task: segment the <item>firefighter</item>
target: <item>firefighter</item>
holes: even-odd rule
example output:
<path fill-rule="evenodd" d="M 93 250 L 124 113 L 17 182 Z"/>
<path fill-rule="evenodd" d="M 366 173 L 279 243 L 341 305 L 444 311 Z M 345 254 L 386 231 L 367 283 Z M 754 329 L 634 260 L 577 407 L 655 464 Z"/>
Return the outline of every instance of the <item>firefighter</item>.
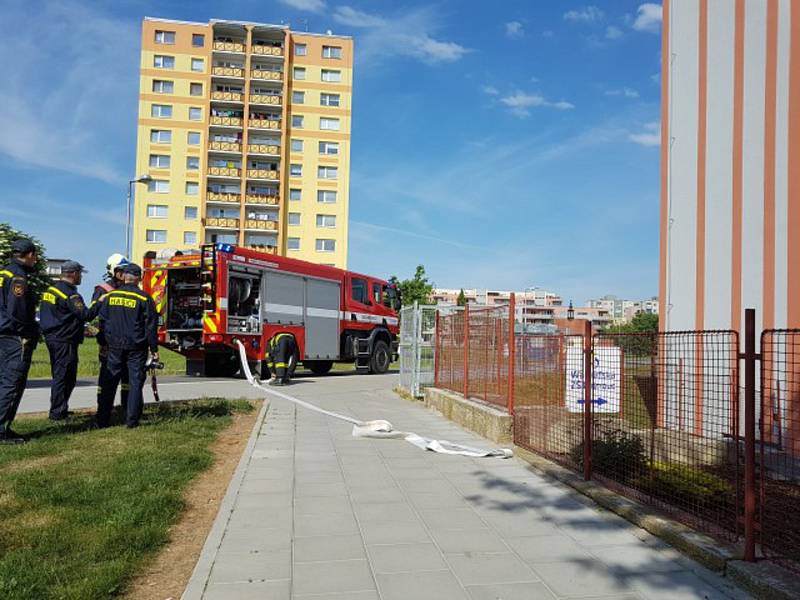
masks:
<path fill-rule="evenodd" d="M 82 281 L 82 274 L 86 272 L 82 265 L 75 261 L 66 261 L 61 268 L 61 279 L 56 282 L 43 294 L 40 310 L 40 322 L 50 358 L 52 376 L 49 418 L 55 421 L 66 419 L 68 415 L 68 401 L 75 386 L 78 366 L 78 347 L 83 343 L 85 323 L 93 317 L 77 290 Z"/>
<path fill-rule="evenodd" d="M 130 263 L 122 254 L 115 253 L 108 257 L 106 267 L 106 273 L 103 281 L 95 286 L 90 307 L 94 305 L 103 295 L 121 286 L 123 282 L 123 268 Z M 101 323 L 96 339 L 98 346 L 98 358 L 100 366 L 100 372 L 98 378 L 97 394 L 98 398 L 98 412 L 101 392 L 101 383 L 106 369 L 108 349 Z M 123 370 L 121 378 L 120 397 L 122 413 L 126 415 L 128 394 L 130 388 L 127 371 Z"/>
<path fill-rule="evenodd" d="M 20 444 L 27 441 L 10 428 L 14 419 L 25 388 L 34 349 L 38 341 L 39 331 L 35 318 L 36 297 L 29 284 L 29 277 L 33 272 L 38 258 L 35 246 L 29 239 L 19 239 L 11 243 L 12 261 L 0 270 L 0 444 Z"/>
<path fill-rule="evenodd" d="M 268 341 L 268 359 L 267 366 L 272 376 L 268 383 L 277 386 L 289 384 L 290 382 L 292 368 L 294 365 L 297 348 L 296 342 L 294 336 L 289 333 L 283 332 L 275 335 Z"/>
<path fill-rule="evenodd" d="M 116 391 L 123 372 L 127 371 L 130 384 L 126 415 L 126 424 L 128 428 L 138 427 L 142 415 L 143 401 L 142 389 L 146 379 L 146 365 L 149 351 L 154 362 L 158 361 L 157 313 L 153 299 L 139 288 L 143 270 L 137 265 L 129 262 L 123 269 L 123 284 L 116 289 L 102 296 L 99 302 L 99 313 L 108 348 L 106 370 L 101 374 L 100 393 L 97 417 L 98 427 L 108 427 Z"/>

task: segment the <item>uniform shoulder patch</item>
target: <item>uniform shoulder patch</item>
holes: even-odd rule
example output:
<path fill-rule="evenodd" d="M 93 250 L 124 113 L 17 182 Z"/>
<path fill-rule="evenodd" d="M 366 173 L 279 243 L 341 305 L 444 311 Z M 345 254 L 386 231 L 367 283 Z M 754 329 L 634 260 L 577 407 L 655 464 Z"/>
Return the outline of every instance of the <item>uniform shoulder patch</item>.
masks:
<path fill-rule="evenodd" d="M 25 295 L 26 287 L 24 280 L 16 279 L 16 278 L 12 280 L 11 290 L 13 294 L 17 297 L 21 297 Z"/>
<path fill-rule="evenodd" d="M 85 307 L 84 303 L 79 295 L 76 295 L 71 297 L 74 307 L 80 311 L 82 311 Z"/>

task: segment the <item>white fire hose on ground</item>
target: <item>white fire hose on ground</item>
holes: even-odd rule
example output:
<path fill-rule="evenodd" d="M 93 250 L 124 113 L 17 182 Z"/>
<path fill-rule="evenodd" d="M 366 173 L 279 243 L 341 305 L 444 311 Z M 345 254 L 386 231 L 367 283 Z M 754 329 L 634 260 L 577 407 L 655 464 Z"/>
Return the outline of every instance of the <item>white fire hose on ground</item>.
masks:
<path fill-rule="evenodd" d="M 509 458 L 513 455 L 512 450 L 503 448 L 487 450 L 458 444 L 443 440 L 436 440 L 424 437 L 412 432 L 395 431 L 390 421 L 382 420 L 362 421 L 330 411 L 325 410 L 312 404 L 276 390 L 265 387 L 258 378 L 254 377 L 249 366 L 244 345 L 237 339 L 242 370 L 250 384 L 263 392 L 288 401 L 312 411 L 353 424 L 352 436 L 357 437 L 392 439 L 403 439 L 419 448 L 439 453 L 472 457 L 490 457 Z"/>

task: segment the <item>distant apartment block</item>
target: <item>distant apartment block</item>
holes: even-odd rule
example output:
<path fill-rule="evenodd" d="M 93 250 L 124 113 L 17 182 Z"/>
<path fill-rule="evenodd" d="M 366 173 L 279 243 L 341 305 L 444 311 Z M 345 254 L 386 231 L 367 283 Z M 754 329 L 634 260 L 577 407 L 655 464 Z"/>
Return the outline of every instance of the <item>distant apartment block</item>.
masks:
<path fill-rule="evenodd" d="M 607 295 L 600 298 L 587 301 L 587 306 L 591 308 L 601 308 L 605 310 L 610 314 L 614 324 L 620 324 L 630 322 L 637 313 L 642 312 L 654 314 L 658 314 L 658 308 L 659 302 L 657 297 L 653 297 L 647 300 L 629 300 L 621 299 L 613 295 Z"/>
<path fill-rule="evenodd" d="M 229 243 L 343 268 L 347 259 L 353 45 L 351 38 L 292 31 L 285 26 L 217 20 L 201 23 L 144 18 L 142 36 L 136 176 L 150 175 L 152 182 L 137 185 L 134 217 L 133 258 L 152 250 L 197 248 L 204 243 Z"/>
<path fill-rule="evenodd" d="M 470 305 L 491 306 L 498 306 L 509 305 L 511 294 L 514 293 L 516 305 L 515 310 L 517 322 L 522 323 L 527 327 L 537 325 L 551 325 L 555 317 L 555 308 L 562 306 L 562 298 L 558 294 L 538 288 L 529 288 L 523 291 L 518 291 L 478 289 L 463 289 L 466 300 Z M 437 304 L 450 305 L 456 305 L 461 289 L 433 289 L 432 298 Z"/>

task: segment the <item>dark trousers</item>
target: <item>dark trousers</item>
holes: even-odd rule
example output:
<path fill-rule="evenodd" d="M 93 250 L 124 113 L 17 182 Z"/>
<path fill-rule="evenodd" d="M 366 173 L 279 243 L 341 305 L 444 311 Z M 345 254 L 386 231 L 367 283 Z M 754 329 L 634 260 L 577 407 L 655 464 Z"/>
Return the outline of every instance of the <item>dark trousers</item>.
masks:
<path fill-rule="evenodd" d="M 141 418 L 143 407 L 143 388 L 146 376 L 145 366 L 148 354 L 146 349 L 129 350 L 109 347 L 106 363 L 106 369 L 101 373 L 100 390 L 98 401 L 97 421 L 100 426 L 104 427 L 109 425 L 112 410 L 117 388 L 122 378 L 123 373 L 127 373 L 130 387 L 127 400 L 126 415 L 126 423 L 129 427 L 138 425 Z"/>
<path fill-rule="evenodd" d="M 294 359 L 296 344 L 293 338 L 289 336 L 283 336 L 275 344 L 270 347 L 269 354 L 268 366 L 271 372 L 276 378 L 284 383 L 288 383 L 290 379 L 290 372 L 289 368 L 291 363 Z"/>
<path fill-rule="evenodd" d="M 107 349 L 99 354 L 100 369 L 98 379 L 97 392 L 98 412 L 100 405 L 100 397 L 102 393 L 102 382 L 104 378 L 108 379 L 107 366 Z M 123 414 L 127 414 L 127 403 L 130 387 L 127 370 L 123 369 L 121 377 L 120 392 L 120 402 Z M 113 398 L 112 400 L 112 408 L 113 406 Z"/>
<path fill-rule="evenodd" d="M 68 403 L 75 386 L 78 368 L 78 344 L 73 342 L 67 342 L 51 340 L 45 340 L 50 357 L 52 380 L 51 384 L 50 407 L 49 417 L 53 419 L 58 419 L 66 417 L 68 413 Z"/>
<path fill-rule="evenodd" d="M 0 335 L 0 436 L 10 429 L 20 403 L 26 384 L 33 353 L 37 340 L 33 339 L 27 340 L 16 336 Z"/>

